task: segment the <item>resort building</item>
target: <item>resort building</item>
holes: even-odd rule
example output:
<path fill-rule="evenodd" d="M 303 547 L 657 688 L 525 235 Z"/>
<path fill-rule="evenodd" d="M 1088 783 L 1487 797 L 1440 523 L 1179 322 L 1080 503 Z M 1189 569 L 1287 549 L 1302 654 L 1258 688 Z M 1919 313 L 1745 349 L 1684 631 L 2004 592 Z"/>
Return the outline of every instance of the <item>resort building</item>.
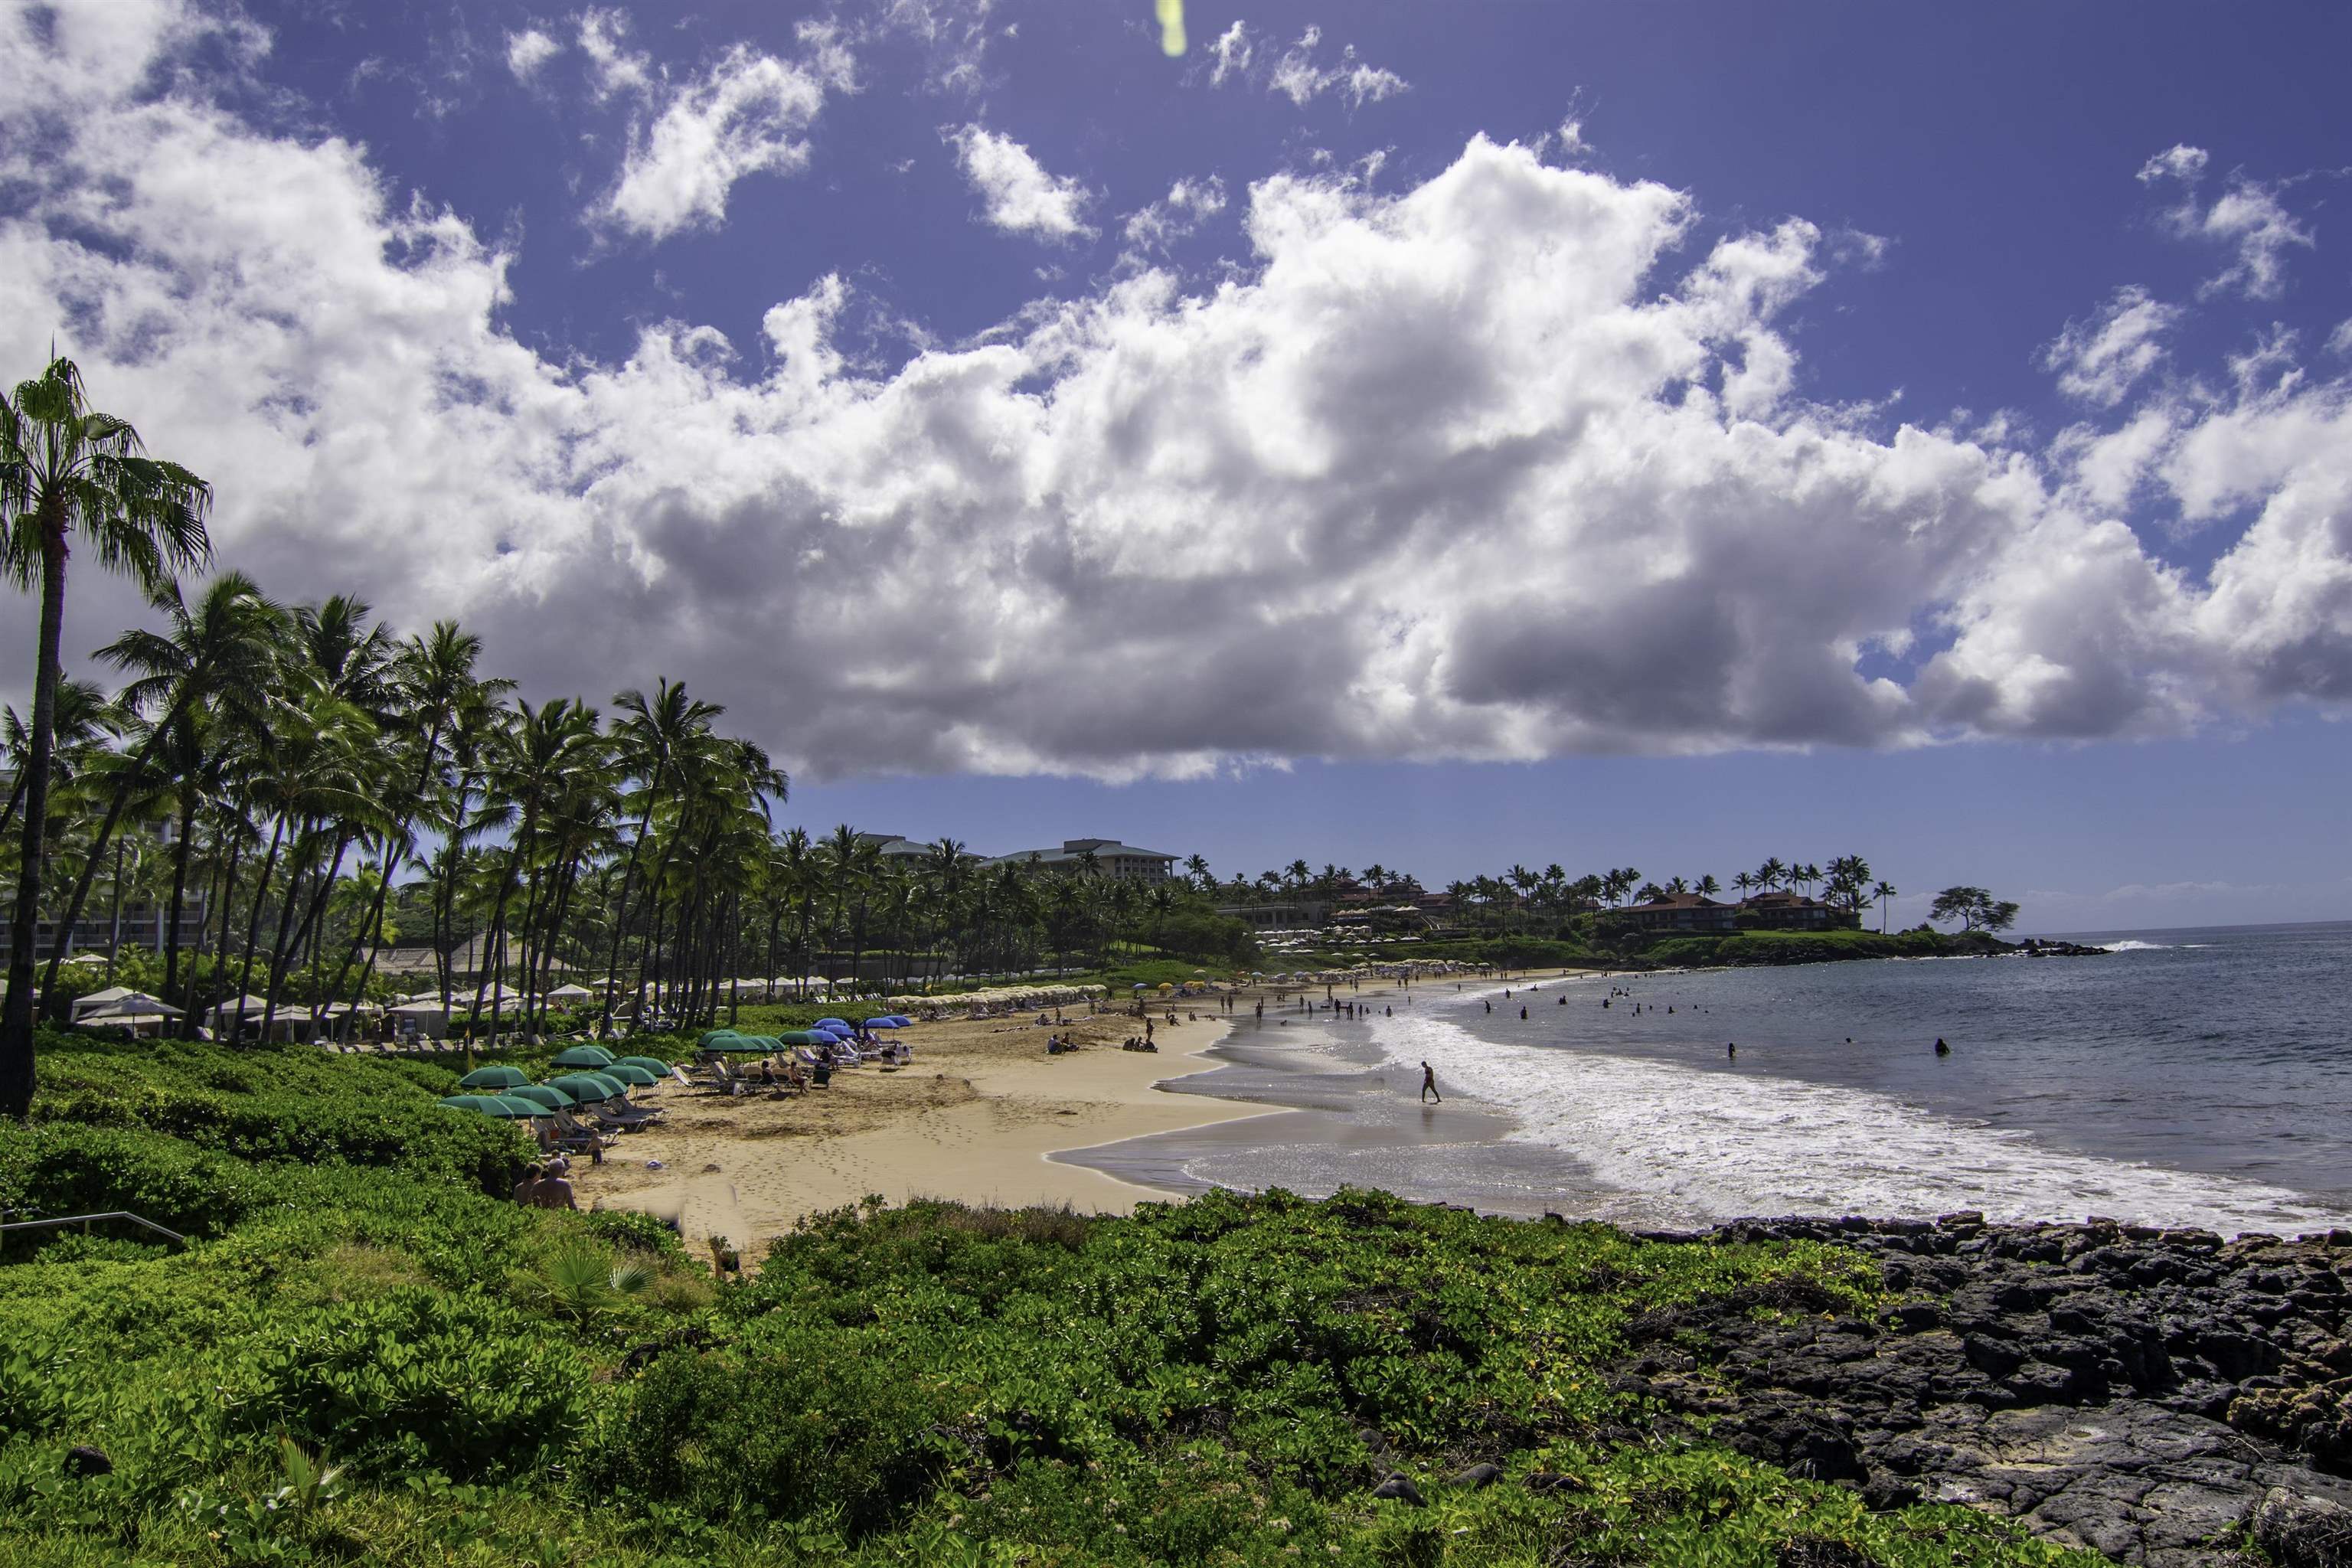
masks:
<path fill-rule="evenodd" d="M 1660 894 L 1646 901 L 1608 913 L 1634 929 L 1644 932 L 1698 933 L 1730 932 L 1736 929 L 1738 907 L 1693 893 Z"/>
<path fill-rule="evenodd" d="M 1658 894 L 1637 904 L 1604 911 L 1607 919 L 1643 932 L 1679 934 L 1727 933 L 1743 929 L 1819 931 L 1855 926 L 1860 917 L 1853 911 L 1793 892 L 1771 890 L 1732 905 L 1693 893 Z"/>
<path fill-rule="evenodd" d="M 1153 883 L 1168 880 L 1179 856 L 1140 848 L 1110 839 L 1083 838 L 1065 841 L 1059 847 L 1024 851 L 999 857 L 984 863 L 991 868 L 1010 864 L 1020 868 L 1065 872 L 1075 872 L 1089 855 L 1102 875 Z"/>
<path fill-rule="evenodd" d="M 1773 891 L 1752 896 L 1739 905 L 1742 924 L 1775 929 L 1818 931 L 1858 925 L 1859 914 L 1795 892 Z"/>
<path fill-rule="evenodd" d="M 880 855 L 887 859 L 917 860 L 928 859 L 936 846 L 913 840 L 900 835 L 862 832 L 856 835 L 861 845 L 878 845 Z"/>

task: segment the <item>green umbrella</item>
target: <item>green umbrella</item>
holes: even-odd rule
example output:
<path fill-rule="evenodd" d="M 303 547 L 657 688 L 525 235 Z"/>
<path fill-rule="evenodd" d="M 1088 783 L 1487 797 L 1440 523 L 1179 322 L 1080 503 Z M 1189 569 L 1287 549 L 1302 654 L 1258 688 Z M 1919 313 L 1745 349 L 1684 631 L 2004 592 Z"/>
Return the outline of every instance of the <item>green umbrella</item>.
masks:
<path fill-rule="evenodd" d="M 577 1100 L 562 1089 L 548 1085 L 524 1085 L 506 1091 L 506 1098 L 525 1100 L 551 1110 L 570 1108 L 577 1104 Z"/>
<path fill-rule="evenodd" d="M 708 1030 L 698 1038 L 698 1047 L 706 1050 L 721 1049 L 736 1043 L 743 1037 L 736 1030 L 724 1028 Z"/>
<path fill-rule="evenodd" d="M 600 1047 L 590 1045 L 575 1045 L 556 1055 L 552 1059 L 552 1065 L 564 1068 L 597 1070 L 611 1065 L 614 1058 L 610 1052 Z"/>
<path fill-rule="evenodd" d="M 655 1058 L 638 1056 L 622 1058 L 615 1065 L 636 1067 L 654 1074 L 658 1078 L 669 1076 L 673 1069 L 672 1064 Z"/>
<path fill-rule="evenodd" d="M 562 1090 L 581 1101 L 599 1101 L 623 1096 L 625 1089 L 619 1081 L 602 1075 L 583 1072 L 562 1075 L 549 1080 L 550 1086 Z"/>
<path fill-rule="evenodd" d="M 660 1083 L 661 1079 L 648 1069 L 625 1063 L 615 1063 L 602 1069 L 598 1076 L 611 1077 L 631 1086 L 648 1087 Z"/>
<path fill-rule="evenodd" d="M 438 1102 L 444 1105 L 504 1119 L 518 1119 L 546 1114 L 546 1110 L 527 1100 L 516 1100 L 499 1095 L 468 1094 L 444 1098 Z"/>
<path fill-rule="evenodd" d="M 529 1083 L 528 1075 L 511 1065 L 495 1064 L 476 1068 L 460 1079 L 460 1088 L 471 1090 L 500 1091 Z"/>

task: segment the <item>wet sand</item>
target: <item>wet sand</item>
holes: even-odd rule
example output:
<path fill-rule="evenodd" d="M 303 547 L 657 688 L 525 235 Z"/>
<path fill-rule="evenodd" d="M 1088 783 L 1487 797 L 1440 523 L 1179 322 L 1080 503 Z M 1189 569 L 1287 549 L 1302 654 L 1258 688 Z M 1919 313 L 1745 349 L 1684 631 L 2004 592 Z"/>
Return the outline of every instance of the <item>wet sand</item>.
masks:
<path fill-rule="evenodd" d="M 1418 1068 L 1385 1066 L 1368 1038 L 1370 1024 L 1319 1012 L 1310 1016 L 1270 1008 L 1263 1022 L 1247 1014 L 1207 1055 L 1218 1066 L 1169 1085 L 1172 1094 L 1213 1096 L 1273 1109 L 1275 1113 L 1241 1122 L 1211 1123 L 1055 1154 L 1057 1162 L 1083 1164 L 1123 1180 L 1188 1195 L 1220 1186 L 1250 1191 L 1276 1187 L 1316 1197 L 1347 1186 L 1377 1187 L 1413 1200 L 1464 1205 L 1486 1212 L 1532 1216 L 1552 1212 L 1580 1215 L 1603 1213 L 1621 1200 L 1569 1155 L 1538 1145 L 1507 1140 L 1517 1124 L 1510 1117 L 1454 1092 L 1441 1103 L 1422 1103 Z M 1436 982 L 1412 987 L 1343 993 L 1370 1015 L 1505 986 L 1558 984 L 1547 974 L 1501 981 Z"/>

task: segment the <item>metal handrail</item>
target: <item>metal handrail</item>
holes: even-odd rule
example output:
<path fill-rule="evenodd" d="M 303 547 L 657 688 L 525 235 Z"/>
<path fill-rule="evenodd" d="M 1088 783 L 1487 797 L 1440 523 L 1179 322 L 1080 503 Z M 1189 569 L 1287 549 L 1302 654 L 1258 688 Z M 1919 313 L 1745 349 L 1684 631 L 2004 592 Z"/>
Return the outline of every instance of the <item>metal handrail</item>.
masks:
<path fill-rule="evenodd" d="M 187 1246 L 187 1238 L 180 1234 L 135 1214 L 126 1211 L 110 1211 L 95 1214 L 22 1221 L 0 1224 L 0 1234 L 23 1230 L 55 1228 L 79 1224 L 86 1226 L 94 1221 L 119 1219 L 130 1221 L 184 1247 Z"/>

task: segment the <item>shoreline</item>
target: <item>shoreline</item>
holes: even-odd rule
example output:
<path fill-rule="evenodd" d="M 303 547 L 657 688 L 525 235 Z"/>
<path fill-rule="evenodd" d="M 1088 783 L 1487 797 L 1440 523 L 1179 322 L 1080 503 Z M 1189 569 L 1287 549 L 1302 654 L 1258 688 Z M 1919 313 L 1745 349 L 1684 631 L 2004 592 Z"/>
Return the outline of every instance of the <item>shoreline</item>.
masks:
<path fill-rule="evenodd" d="M 1697 1230 L 1757 1215 L 1839 1211 L 1910 1217 L 1982 1207 L 2002 1223 L 2070 1223 L 2101 1212 L 2160 1224 L 2278 1236 L 2352 1225 L 2352 1194 L 2200 1159 L 2056 1130 L 2020 1118 L 1992 1089 L 1879 1034 L 1853 1050 L 1859 1071 L 1797 1065 L 1804 1047 L 1749 1037 L 1759 1015 L 1727 1020 L 1741 1043 L 1737 1061 L 1671 1037 L 1646 1043 L 1650 1024 L 1576 1025 L 1576 1043 L 1597 1032 L 1590 1048 L 1532 1049 L 1570 1044 L 1542 1017 L 1530 1026 L 1466 1005 L 1483 994 L 1540 986 L 1548 1016 L 1553 998 L 1623 983 L 1658 1002 L 1696 976 L 1578 969 L 1444 986 L 1434 1016 L 1459 1027 L 1428 1035 L 1400 1005 L 1392 1025 L 1380 1012 L 1393 993 L 1368 985 L 1369 1021 L 1293 1018 L 1297 1050 L 1247 1022 L 1213 1053 L 1223 1065 L 1172 1089 L 1228 1097 L 1282 1110 L 1237 1138 L 1211 1124 L 1067 1155 L 1121 1178 L 1192 1195 L 1214 1188 L 1326 1197 L 1342 1186 L 1379 1188 L 1406 1199 L 1529 1218 L 1554 1213 L 1634 1230 Z M 1444 1108 L 1418 1104 L 1416 1056 L 1435 1060 Z M 1743 992 L 1773 972 L 1727 965 L 1710 973 Z M 1686 1012 L 1733 1011 L 1727 991 Z M 1972 1056 L 1964 1038 L 1961 1074 L 1995 1055 Z"/>
<path fill-rule="evenodd" d="M 1441 1085 L 1442 1103 L 1422 1104 L 1411 1071 L 1388 1066 L 1368 1038 L 1372 1021 L 1315 1016 L 1268 1018 L 1265 1028 L 1235 1027 L 1212 1047 L 1220 1061 L 1171 1084 L 1171 1094 L 1216 1098 L 1250 1106 L 1261 1113 L 1058 1152 L 1054 1155 L 1181 1197 L 1222 1188 L 1252 1193 L 1277 1186 L 1319 1199 L 1345 1185 L 1377 1187 L 1412 1202 L 1472 1208 L 1482 1214 L 1532 1219 L 1557 1213 L 1637 1228 L 1651 1218 L 1637 1208 L 1643 1194 L 1611 1192 L 1567 1152 L 1510 1137 L 1523 1124 L 1509 1110 Z M 1440 984 L 1444 1000 L 1477 997 L 1482 992 L 1633 978 L 1640 972 L 1576 966 L 1462 979 L 1459 992 L 1444 979 L 1408 988 L 1386 981 L 1350 996 L 1360 1004 L 1385 1005 Z M 1218 1166 L 1248 1163 L 1272 1177 L 1248 1181 L 1219 1179 Z M 1253 1127 L 1247 1141 L 1230 1135 L 1244 1122 Z"/>
<path fill-rule="evenodd" d="M 668 1087 L 654 1101 L 668 1112 L 661 1123 L 623 1138 L 598 1165 L 575 1165 L 571 1175 L 583 1206 L 649 1212 L 673 1224 L 694 1247 L 721 1237 L 753 1266 L 767 1244 L 807 1215 L 878 1196 L 895 1205 L 923 1197 L 1003 1206 L 1066 1206 L 1089 1214 L 1128 1214 L 1137 1204 L 1177 1195 L 1087 1164 L 1053 1159 L 1055 1153 L 1261 1116 L 1266 1108 L 1165 1087 L 1216 1069 L 1202 1058 L 1227 1033 L 1232 1021 L 1220 1013 L 1156 1027 L 1159 1053 L 1125 1052 L 1118 1042 L 1139 1026 L 1130 1013 L 1066 1014 L 1066 1023 L 1040 1027 L 1033 1020 L 959 1020 L 923 1026 L 911 1037 L 916 1060 L 895 1072 L 870 1067 L 836 1072 L 830 1087 L 793 1100 L 703 1095 Z M 1076 1052 L 1048 1058 L 1046 1037 L 1056 1033 L 1081 1042 Z"/>

